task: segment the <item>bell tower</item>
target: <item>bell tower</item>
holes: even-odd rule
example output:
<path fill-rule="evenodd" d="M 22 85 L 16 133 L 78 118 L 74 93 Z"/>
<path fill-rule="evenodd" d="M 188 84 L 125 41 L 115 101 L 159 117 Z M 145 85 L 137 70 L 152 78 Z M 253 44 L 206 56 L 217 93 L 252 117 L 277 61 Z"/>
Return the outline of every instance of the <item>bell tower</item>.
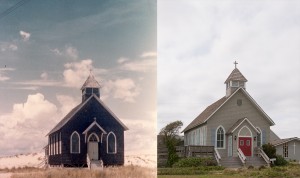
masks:
<path fill-rule="evenodd" d="M 82 94 L 82 102 L 83 102 L 87 99 L 94 94 L 99 98 L 100 98 L 100 89 L 101 87 L 97 80 L 96 80 L 92 74 L 92 72 L 90 72 L 90 74 L 85 82 L 81 88 Z"/>
<path fill-rule="evenodd" d="M 226 97 L 230 96 L 233 93 L 239 88 L 242 87 L 244 89 L 246 89 L 246 84 L 247 80 L 239 70 L 238 71 L 237 64 L 238 64 L 235 60 L 234 65 L 235 63 L 235 67 L 234 69 L 228 77 L 224 83 L 226 84 Z"/>

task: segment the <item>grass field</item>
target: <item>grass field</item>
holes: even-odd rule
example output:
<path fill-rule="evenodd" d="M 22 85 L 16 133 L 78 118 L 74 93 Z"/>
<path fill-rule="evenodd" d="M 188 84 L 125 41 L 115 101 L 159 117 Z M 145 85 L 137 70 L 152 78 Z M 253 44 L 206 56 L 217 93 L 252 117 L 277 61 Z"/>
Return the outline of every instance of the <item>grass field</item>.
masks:
<path fill-rule="evenodd" d="M 170 175 L 158 175 L 158 178 L 263 178 L 267 177 L 278 178 L 300 178 L 300 165 L 298 164 L 289 164 L 291 165 L 280 167 L 276 167 L 260 169 L 255 168 L 249 169 L 246 168 L 234 170 L 227 169 L 214 171 L 207 171 L 202 173 L 204 174 L 192 175 L 171 175 L 169 174 L 173 171 L 171 170 L 167 173 Z M 160 172 L 160 169 L 158 169 L 158 172 Z"/>
<path fill-rule="evenodd" d="M 142 178 L 140 177 L 147 178 L 155 178 L 157 173 L 155 168 L 148 168 L 136 166 L 124 166 L 122 167 L 109 167 L 105 168 L 102 170 L 92 170 L 76 168 L 59 168 L 41 169 L 29 168 L 8 170 L 12 173 L 11 178 Z"/>

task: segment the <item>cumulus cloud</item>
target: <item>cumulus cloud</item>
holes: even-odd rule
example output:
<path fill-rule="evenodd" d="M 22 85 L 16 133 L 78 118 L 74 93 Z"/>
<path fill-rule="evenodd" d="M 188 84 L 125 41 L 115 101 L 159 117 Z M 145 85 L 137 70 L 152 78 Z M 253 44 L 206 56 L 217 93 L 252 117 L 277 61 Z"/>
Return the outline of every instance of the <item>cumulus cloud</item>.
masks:
<path fill-rule="evenodd" d="M 21 30 L 19 33 L 21 37 L 23 40 L 24 41 L 28 41 L 31 35 L 30 33 L 26 32 Z"/>
<path fill-rule="evenodd" d="M 78 59 L 79 52 L 78 52 L 77 48 L 76 48 L 72 46 L 65 46 L 64 48 L 60 50 L 61 49 L 56 48 L 49 50 L 52 52 L 56 55 L 61 56 L 63 56 L 68 59 L 74 60 Z"/>
<path fill-rule="evenodd" d="M 0 142 L 0 154 L 13 154 L 32 151 L 40 150 L 46 143 L 45 135 L 58 120 L 57 107 L 52 103 L 44 98 L 44 95 L 40 93 L 37 93 L 32 95 L 28 95 L 26 102 L 22 103 L 14 104 L 11 112 L 0 116 L 0 135 L 2 135 Z"/>
<path fill-rule="evenodd" d="M 105 94 L 113 97 L 113 98 L 122 100 L 125 102 L 131 102 L 131 103 L 135 102 L 135 98 L 140 94 L 140 89 L 132 79 L 128 78 L 123 78 L 125 79 L 108 80 L 110 81 L 105 82 L 104 86 L 102 89 L 104 94 L 105 96 Z"/>
<path fill-rule="evenodd" d="M 141 57 L 144 58 L 150 57 L 155 58 L 157 57 L 157 53 L 155 52 L 146 52 L 142 54 Z"/>
<path fill-rule="evenodd" d="M 156 58 L 151 58 L 149 59 L 142 59 L 136 60 L 124 61 L 121 66 L 120 68 L 123 70 L 131 71 L 136 72 L 147 72 L 151 71 L 156 70 Z"/>
<path fill-rule="evenodd" d="M 1 52 L 10 51 L 17 51 L 18 50 L 18 46 L 16 44 L 10 43 L 5 43 L 7 42 L 3 43 L 0 43 L 0 48 Z"/>
<path fill-rule="evenodd" d="M 120 57 L 122 58 L 120 58 L 116 61 L 120 64 L 124 63 L 124 62 L 128 61 L 128 58 Z"/>
<path fill-rule="evenodd" d="M 75 87 L 79 88 L 84 82 L 89 75 L 90 71 L 92 68 L 92 60 L 90 59 L 87 59 L 76 62 L 67 63 L 64 65 L 65 69 L 63 73 L 65 85 L 69 87 Z"/>

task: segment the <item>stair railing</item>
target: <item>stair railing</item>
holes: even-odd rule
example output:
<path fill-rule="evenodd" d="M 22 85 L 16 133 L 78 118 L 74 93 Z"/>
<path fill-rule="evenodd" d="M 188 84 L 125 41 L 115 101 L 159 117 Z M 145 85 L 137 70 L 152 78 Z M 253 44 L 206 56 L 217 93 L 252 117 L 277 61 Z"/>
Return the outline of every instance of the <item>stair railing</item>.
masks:
<path fill-rule="evenodd" d="M 240 159 L 243 164 L 244 166 L 246 162 L 246 157 L 240 148 L 238 148 L 237 153 Z"/>
<path fill-rule="evenodd" d="M 217 149 L 215 147 L 214 150 L 214 155 L 217 162 L 220 167 L 220 163 L 221 157 Z"/>
<path fill-rule="evenodd" d="M 91 161 L 89 155 L 87 153 L 87 165 L 90 170 L 91 168 Z"/>
<path fill-rule="evenodd" d="M 268 165 L 269 167 L 271 162 L 270 159 L 263 150 L 259 147 L 256 149 L 258 150 L 258 154 L 263 158 Z"/>

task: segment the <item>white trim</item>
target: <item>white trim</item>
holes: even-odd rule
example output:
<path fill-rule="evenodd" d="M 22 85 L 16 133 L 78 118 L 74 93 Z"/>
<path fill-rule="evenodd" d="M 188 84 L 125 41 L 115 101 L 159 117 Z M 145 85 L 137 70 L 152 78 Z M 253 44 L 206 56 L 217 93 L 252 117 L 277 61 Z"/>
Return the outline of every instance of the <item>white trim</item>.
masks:
<path fill-rule="evenodd" d="M 107 154 L 116 154 L 117 152 L 117 141 L 116 136 L 112 131 L 108 133 L 106 141 L 107 143 Z M 115 143 L 114 148 L 115 146 L 114 152 L 108 152 L 108 146 L 109 142 L 108 141 L 109 135 L 111 135 L 111 133 L 114 137 Z"/>
<path fill-rule="evenodd" d="M 292 140 L 300 141 L 300 138 L 294 137 L 295 138 L 290 138 L 288 139 L 283 142 L 276 144 L 274 144 L 274 146 L 278 146 L 287 142 L 294 141 Z M 282 140 L 282 139 L 281 138 L 281 140 Z"/>
<path fill-rule="evenodd" d="M 255 126 L 246 118 L 244 118 L 244 120 L 239 124 L 237 124 L 239 125 L 235 127 L 230 133 L 232 133 L 241 125 L 242 125 L 243 122 L 246 121 L 251 125 L 253 129 L 259 133 L 262 133 L 258 130 L 257 130 Z"/>
<path fill-rule="evenodd" d="M 83 134 L 87 134 L 87 133 L 95 124 L 103 133 L 107 134 L 105 130 L 95 121 L 91 124 L 90 125 L 83 133 Z"/>
<path fill-rule="evenodd" d="M 260 148 L 262 146 L 263 140 L 262 141 L 263 136 L 262 129 L 261 131 L 260 127 L 256 127 L 256 129 L 260 131 L 259 135 L 260 133 Z M 257 139 L 256 137 L 256 145 L 257 143 L 258 137 Z M 257 144 L 257 146 L 258 146 L 258 145 Z"/>
<path fill-rule="evenodd" d="M 252 137 L 253 135 L 251 131 L 251 129 L 249 129 L 249 127 L 245 125 L 239 130 L 238 135 L 239 138 L 240 136 L 243 137 Z M 251 135 L 249 136 L 244 136 L 240 135 L 241 130 L 244 128 L 245 127 L 249 130 Z"/>
<path fill-rule="evenodd" d="M 261 111 L 262 114 L 270 121 L 271 125 L 275 125 L 274 121 L 268 116 L 256 102 L 249 94 L 246 90 L 241 87 L 239 88 L 225 100 L 225 102 L 220 106 L 206 119 L 201 123 L 199 125 L 206 122 L 209 119 L 229 100 L 240 90 L 244 93 L 247 97 L 256 107 L 259 111 Z M 195 127 L 198 126 L 197 124 Z"/>
<path fill-rule="evenodd" d="M 71 134 L 70 139 L 70 153 L 75 154 L 80 154 L 81 150 L 80 149 L 81 145 L 80 144 L 80 134 L 76 131 L 75 131 Z M 79 152 L 73 152 L 72 147 L 72 138 L 73 134 L 77 134 L 79 139 Z"/>
<path fill-rule="evenodd" d="M 215 133 L 215 148 L 218 149 L 226 149 L 226 133 L 225 128 L 221 125 L 219 125 L 216 130 Z M 223 144 L 224 142 L 223 147 L 217 147 L 217 139 L 218 129 L 221 127 L 223 130 L 223 138 L 224 139 L 223 142 L 224 140 Z"/>
<path fill-rule="evenodd" d="M 89 142 L 90 137 L 93 135 L 95 135 L 97 139 L 97 142 L 99 142 L 99 136 L 98 138 L 97 134 L 95 134 L 94 132 L 90 134 L 87 140 Z"/>

